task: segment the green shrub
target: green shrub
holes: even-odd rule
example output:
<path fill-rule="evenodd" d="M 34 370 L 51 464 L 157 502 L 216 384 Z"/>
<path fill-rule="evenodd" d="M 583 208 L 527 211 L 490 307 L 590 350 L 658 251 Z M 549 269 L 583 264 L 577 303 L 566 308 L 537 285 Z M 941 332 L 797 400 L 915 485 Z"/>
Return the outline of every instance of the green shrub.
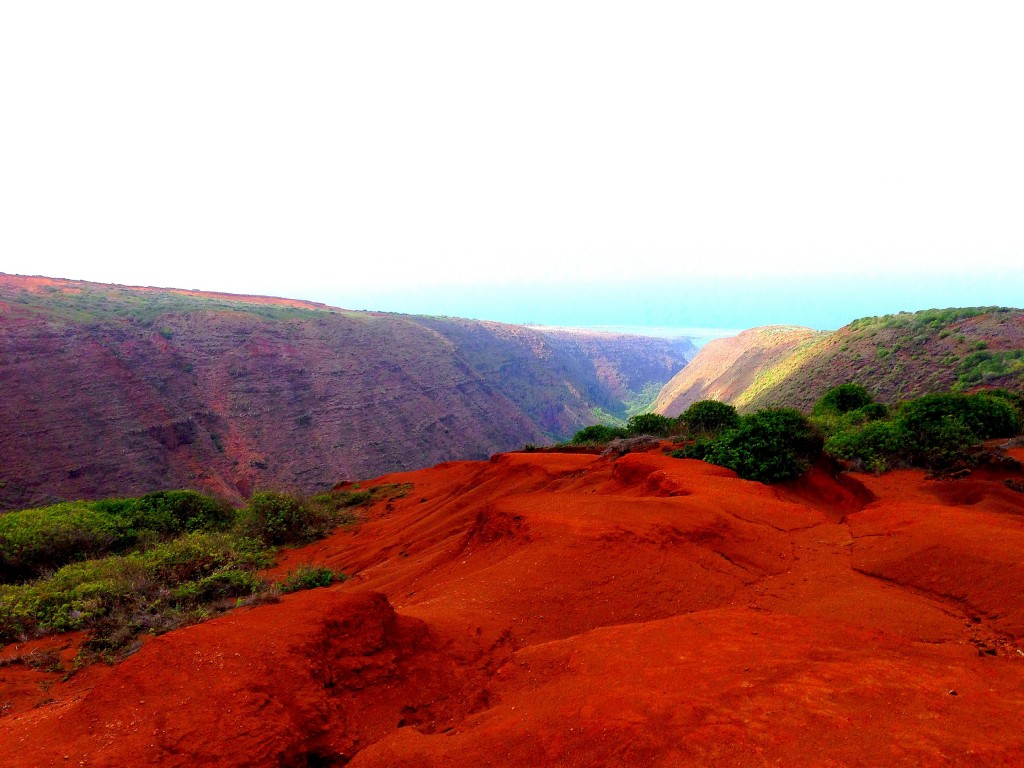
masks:
<path fill-rule="evenodd" d="M 0 580 L 7 582 L 29 578 L 72 561 L 100 555 L 125 546 L 135 541 L 136 533 L 129 520 L 103 512 L 88 502 L 67 502 L 40 508 L 11 512 L 0 516 Z"/>
<path fill-rule="evenodd" d="M 728 404 L 713 400 L 704 400 L 693 403 L 678 419 L 692 432 L 709 433 L 716 434 L 726 429 L 736 428 L 739 424 L 740 418 L 735 408 Z"/>
<path fill-rule="evenodd" d="M 627 437 L 628 433 L 625 429 L 615 427 L 611 427 L 601 424 L 586 427 L 576 433 L 570 441 L 571 444 L 578 445 L 592 443 L 607 443 L 614 439 Z"/>
<path fill-rule="evenodd" d="M 830 389 L 816 404 L 812 411 L 813 416 L 828 413 L 843 414 L 860 409 L 872 404 L 874 400 L 866 388 L 854 383 L 846 383 Z"/>
<path fill-rule="evenodd" d="M 806 471 L 820 452 L 822 440 L 816 430 L 804 416 L 794 409 L 767 409 L 741 418 L 739 426 L 724 432 L 717 438 L 698 441 L 686 452 L 690 456 L 733 469 L 740 477 L 767 483 L 777 482 L 794 478 Z"/>
<path fill-rule="evenodd" d="M 827 440 L 824 447 L 827 452 L 838 458 L 859 463 L 867 471 L 879 473 L 903 463 L 910 463 L 905 451 L 910 439 L 900 423 L 889 421 L 876 421 L 867 424 L 861 429 L 854 429 L 838 433 Z"/>
<path fill-rule="evenodd" d="M 626 430 L 630 436 L 646 435 L 657 436 L 667 436 L 675 425 L 674 420 L 659 414 L 651 413 L 633 415 L 627 420 Z"/>
<path fill-rule="evenodd" d="M 328 586 L 333 583 L 347 580 L 347 576 L 342 573 L 336 573 L 329 568 L 312 566 L 303 564 L 294 572 L 289 572 L 285 579 L 280 586 L 282 592 L 286 593 Z"/>
<path fill-rule="evenodd" d="M 12 512 L 0 517 L 0 581 L 7 582 L 33 578 L 48 570 L 54 570 L 68 563 L 126 550 L 150 540 L 164 538 L 188 531 L 223 530 L 232 524 L 235 513 L 228 503 L 191 491 L 167 491 L 154 493 L 137 498 L 66 502 L 46 507 Z"/>
<path fill-rule="evenodd" d="M 927 395 L 905 403 L 897 416 L 912 433 L 933 429 L 936 423 L 945 419 L 957 419 L 979 439 L 1010 436 L 1018 432 L 1019 426 L 1016 409 L 1005 398 L 980 393 L 971 395 L 953 394 L 937 394 Z"/>
<path fill-rule="evenodd" d="M 878 472 L 897 466 L 918 466 L 940 471 L 973 465 L 982 439 L 1012 435 L 1020 428 L 1020 415 L 1012 399 L 998 394 L 979 393 L 974 395 L 948 394 L 927 395 L 904 403 L 885 420 L 886 414 L 874 411 L 872 405 L 853 411 L 838 422 L 840 428 L 832 430 L 825 446 L 827 451 L 838 458 L 861 464 L 866 470 Z M 861 421 L 853 420 L 859 414 L 879 418 Z"/>
<path fill-rule="evenodd" d="M 245 536 L 251 537 L 271 546 L 309 542 L 325 535 L 333 526 L 333 516 L 320 505 L 312 504 L 293 496 L 268 491 L 253 494 L 246 508 L 239 513 L 236 524 L 237 530 Z"/>
<path fill-rule="evenodd" d="M 204 602 L 240 594 L 251 594 L 260 586 L 252 571 L 270 564 L 267 554 L 253 542 L 222 533 L 192 533 L 172 541 L 161 543 L 144 552 L 135 552 L 65 565 L 50 577 L 23 584 L 0 586 L 0 643 L 36 634 L 84 629 L 102 630 L 94 638 L 99 647 L 112 648 L 141 631 L 173 628 L 185 620 L 182 612 L 194 609 Z"/>
<path fill-rule="evenodd" d="M 128 520 L 134 529 L 154 531 L 163 535 L 174 535 L 184 532 L 226 530 L 233 523 L 236 511 L 224 501 L 189 490 L 151 492 L 138 498 L 100 500 L 93 503 L 96 508 Z"/>

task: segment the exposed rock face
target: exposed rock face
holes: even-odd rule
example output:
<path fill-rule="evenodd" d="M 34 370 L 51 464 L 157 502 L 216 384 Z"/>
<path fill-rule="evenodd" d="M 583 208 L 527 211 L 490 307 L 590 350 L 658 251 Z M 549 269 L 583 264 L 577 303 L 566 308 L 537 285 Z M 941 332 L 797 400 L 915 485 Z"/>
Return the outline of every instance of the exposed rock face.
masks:
<path fill-rule="evenodd" d="M 655 406 L 656 412 L 675 416 L 697 400 L 712 399 L 728 402 L 745 411 L 768 407 L 794 407 L 806 411 L 830 388 L 848 382 L 863 384 L 880 402 L 891 403 L 929 393 L 985 386 L 1024 391 L 1024 310 L 999 308 L 966 308 L 909 313 L 858 320 L 834 332 L 824 333 L 802 328 L 777 326 L 752 329 L 732 338 L 710 342 L 660 393 Z"/>
<path fill-rule="evenodd" d="M 617 413 L 646 385 L 665 382 L 695 351 L 688 341 L 593 333 L 554 332 L 494 323 L 339 310 L 306 302 L 181 291 L 132 288 L 0 275 L 0 509 L 43 503 L 57 499 L 136 494 L 164 488 L 191 487 L 239 499 L 259 487 L 312 492 L 348 480 L 455 458 L 483 458 L 497 451 L 563 438 L 594 421 L 594 407 Z"/>
<path fill-rule="evenodd" d="M 684 412 L 693 403 L 702 400 L 716 400 L 735 404 L 742 399 L 762 372 L 775 366 L 792 355 L 795 350 L 809 345 L 824 335 L 809 328 L 797 326 L 769 326 L 744 331 L 736 336 L 713 340 L 703 347 L 689 364 L 664 386 L 656 400 L 654 411 L 673 418 Z"/>
<path fill-rule="evenodd" d="M 72 677 L 10 663 L 11 647 L 0 652 L 0 699 L 9 701 L 0 720 L 0 751 L 8 768 L 66 765 L 236 768 L 516 766 L 960 766 L 1019 765 L 1024 746 L 1019 714 L 1024 706 L 1023 496 L 1006 486 L 1021 470 L 989 468 L 961 481 L 928 481 L 919 471 L 837 476 L 823 464 L 793 483 L 771 487 L 739 480 L 732 472 L 696 461 L 671 459 L 658 450 L 611 459 L 587 454 L 517 453 L 381 478 L 380 482 L 413 483 L 410 495 L 371 507 L 361 525 L 284 555 L 277 576 L 307 561 L 353 574 L 343 585 L 285 596 L 281 603 L 242 610 L 150 640 L 120 666 L 96 665 Z"/>

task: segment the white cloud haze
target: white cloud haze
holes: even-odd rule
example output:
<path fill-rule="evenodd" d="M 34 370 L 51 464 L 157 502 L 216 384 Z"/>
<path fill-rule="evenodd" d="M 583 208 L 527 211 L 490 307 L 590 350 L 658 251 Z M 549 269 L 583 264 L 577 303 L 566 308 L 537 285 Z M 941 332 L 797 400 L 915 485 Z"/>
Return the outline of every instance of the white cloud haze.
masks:
<path fill-rule="evenodd" d="M 893 2 L 558 3 L 108 2 L 6 3 L 0 13 L 0 217 L 0 271 L 134 283 L 350 299 L 355 285 L 379 295 L 426 286 L 647 279 L 663 283 L 703 275 L 912 275 L 969 272 L 998 284 L 1000 272 L 1024 270 L 1024 87 L 1024 7 L 1017 3 Z"/>

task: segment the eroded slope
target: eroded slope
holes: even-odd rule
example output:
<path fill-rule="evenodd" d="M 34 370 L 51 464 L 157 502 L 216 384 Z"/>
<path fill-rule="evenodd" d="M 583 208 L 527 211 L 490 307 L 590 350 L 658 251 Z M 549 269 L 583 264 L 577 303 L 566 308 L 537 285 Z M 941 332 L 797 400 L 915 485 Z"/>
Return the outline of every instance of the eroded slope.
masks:
<path fill-rule="evenodd" d="M 17 705 L 0 722 L 0 748 L 10 765 L 299 766 L 727 765 L 865 766 L 1016 765 L 1024 748 L 1018 717 L 1024 706 L 1024 496 L 1005 486 L 1009 471 L 940 483 L 910 471 L 878 478 L 832 475 L 826 466 L 785 487 L 769 487 L 739 480 L 727 470 L 654 452 L 614 459 L 586 454 L 507 454 L 488 462 L 460 462 L 380 479 L 415 484 L 410 496 L 373 507 L 359 528 L 285 555 L 280 572 L 304 562 L 325 563 L 354 575 L 345 585 L 304 593 L 157 638 L 124 663 L 89 683 L 51 683 L 50 702 L 34 708 Z"/>

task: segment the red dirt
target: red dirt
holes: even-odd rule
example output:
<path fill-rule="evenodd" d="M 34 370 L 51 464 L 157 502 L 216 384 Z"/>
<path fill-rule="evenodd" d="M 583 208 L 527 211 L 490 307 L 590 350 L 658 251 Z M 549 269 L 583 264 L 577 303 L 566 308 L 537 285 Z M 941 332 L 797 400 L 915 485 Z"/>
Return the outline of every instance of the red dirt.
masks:
<path fill-rule="evenodd" d="M 277 573 L 303 562 L 325 563 L 354 575 L 341 586 L 305 592 L 153 639 L 120 666 L 91 673 L 90 689 L 72 679 L 49 687 L 50 703 L 15 708 L 0 721 L 0 752 L 7 766 L 404 766 L 867 766 L 1024 765 L 1024 563 L 1024 496 L 1005 487 L 1004 477 L 982 472 L 964 480 L 932 481 L 915 472 L 834 477 L 823 465 L 802 481 L 777 488 L 741 481 L 728 470 L 650 452 L 613 459 L 584 454 L 519 453 L 386 476 L 378 482 L 413 482 L 409 496 L 377 504 L 358 527 L 282 557 Z"/>

